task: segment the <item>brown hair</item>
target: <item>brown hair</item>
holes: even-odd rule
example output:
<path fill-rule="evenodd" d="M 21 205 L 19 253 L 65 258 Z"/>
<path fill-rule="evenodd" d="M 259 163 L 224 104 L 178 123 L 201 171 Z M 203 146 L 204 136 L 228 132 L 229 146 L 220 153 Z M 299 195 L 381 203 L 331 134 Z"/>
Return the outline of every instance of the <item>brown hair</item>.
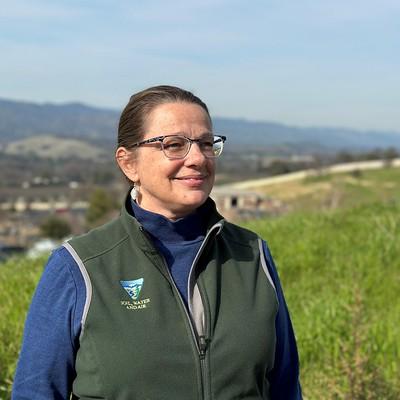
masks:
<path fill-rule="evenodd" d="M 122 112 L 120 118 L 118 130 L 118 147 L 124 147 L 128 148 L 133 144 L 141 141 L 145 133 L 144 131 L 145 127 L 146 119 L 155 107 L 162 104 L 180 102 L 193 103 L 202 107 L 206 112 L 211 122 L 211 118 L 206 104 L 199 98 L 190 92 L 174 86 L 161 85 L 149 88 L 132 95 L 128 103 Z"/>

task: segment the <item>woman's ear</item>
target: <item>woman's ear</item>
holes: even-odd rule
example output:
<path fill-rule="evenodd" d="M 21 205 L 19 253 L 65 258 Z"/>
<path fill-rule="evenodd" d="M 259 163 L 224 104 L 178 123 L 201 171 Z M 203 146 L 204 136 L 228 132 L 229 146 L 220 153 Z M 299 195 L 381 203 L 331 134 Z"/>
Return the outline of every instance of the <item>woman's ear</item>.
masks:
<path fill-rule="evenodd" d="M 137 172 L 135 154 L 129 151 L 124 147 L 119 147 L 116 151 L 115 157 L 119 167 L 126 177 L 133 182 L 138 182 L 138 176 Z"/>

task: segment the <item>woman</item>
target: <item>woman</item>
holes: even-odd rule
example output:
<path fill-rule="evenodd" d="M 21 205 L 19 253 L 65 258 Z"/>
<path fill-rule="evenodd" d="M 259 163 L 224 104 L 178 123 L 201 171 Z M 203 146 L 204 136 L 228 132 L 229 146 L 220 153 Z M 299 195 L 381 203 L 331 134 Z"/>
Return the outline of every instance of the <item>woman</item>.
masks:
<path fill-rule="evenodd" d="M 207 399 L 301 399 L 298 377 L 298 358 L 293 331 L 275 268 L 266 244 L 253 233 L 225 221 L 218 213 L 209 195 L 215 179 L 215 158 L 221 154 L 226 137 L 213 134 L 211 119 L 206 105 L 191 93 L 175 87 L 158 86 L 133 95 L 120 118 L 116 161 L 133 188 L 127 197 L 119 218 L 80 237 L 74 238 L 52 254 L 37 289 L 27 318 L 22 349 L 13 390 L 13 399 L 66 399 L 70 397 L 84 399 L 172 399 L 176 400 Z"/>

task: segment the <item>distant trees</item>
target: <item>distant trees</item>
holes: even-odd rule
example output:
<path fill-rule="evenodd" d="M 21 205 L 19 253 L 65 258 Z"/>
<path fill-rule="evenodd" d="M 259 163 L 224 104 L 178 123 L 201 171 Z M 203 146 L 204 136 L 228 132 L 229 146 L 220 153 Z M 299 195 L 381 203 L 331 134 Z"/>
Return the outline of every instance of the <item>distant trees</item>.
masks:
<path fill-rule="evenodd" d="M 338 152 L 337 151 L 335 158 L 334 157 L 334 162 L 339 163 L 347 163 L 359 160 L 356 155 L 350 152 L 343 150 Z"/>
<path fill-rule="evenodd" d="M 296 170 L 296 166 L 295 163 L 290 162 L 283 160 L 274 160 L 263 170 L 271 176 L 285 174 Z"/>
<path fill-rule="evenodd" d="M 384 150 L 382 155 L 382 159 L 386 162 L 387 165 L 390 165 L 393 160 L 399 157 L 400 157 L 400 151 L 399 151 L 393 147 L 389 147 L 389 148 Z"/>
<path fill-rule="evenodd" d="M 41 236 L 52 239 L 60 240 L 71 234 L 71 227 L 67 221 L 63 219 L 56 216 L 49 216 L 40 226 Z"/>
<path fill-rule="evenodd" d="M 92 193 L 89 200 L 89 207 L 86 214 L 86 220 L 89 227 L 92 227 L 100 224 L 105 221 L 110 213 L 118 209 L 119 205 L 111 194 L 107 191 L 101 188 L 96 188 Z"/>
<path fill-rule="evenodd" d="M 382 160 L 389 164 L 394 159 L 400 157 L 400 151 L 393 147 L 389 147 L 382 149 L 378 148 L 365 152 L 359 153 L 361 152 L 350 152 L 345 150 L 337 152 L 334 158 L 334 163 L 344 163 L 356 161 Z"/>

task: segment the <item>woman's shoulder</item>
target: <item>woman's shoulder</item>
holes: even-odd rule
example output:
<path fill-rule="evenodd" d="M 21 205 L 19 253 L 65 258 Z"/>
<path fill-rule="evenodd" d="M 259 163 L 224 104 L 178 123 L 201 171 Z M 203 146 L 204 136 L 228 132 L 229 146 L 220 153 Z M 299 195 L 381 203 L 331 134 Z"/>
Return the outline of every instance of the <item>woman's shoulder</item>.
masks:
<path fill-rule="evenodd" d="M 252 246 L 262 240 L 258 234 L 248 229 L 231 222 L 224 220 L 224 226 L 222 231 L 226 239 L 237 243 L 238 244 L 246 246 Z"/>
<path fill-rule="evenodd" d="M 67 250 L 69 252 L 74 256 L 74 252 L 78 253 L 81 259 L 86 258 L 94 257 L 108 249 L 113 247 L 118 243 L 126 239 L 128 236 L 127 232 L 120 220 L 120 218 L 116 218 L 103 225 L 96 227 L 85 233 L 71 238 L 63 245 Z"/>
<path fill-rule="evenodd" d="M 75 259 L 64 245 L 62 245 L 54 250 L 53 250 L 48 259 L 39 283 L 36 290 L 42 290 L 47 291 L 49 288 L 54 291 L 58 292 L 65 291 L 72 289 L 76 290 L 80 293 L 85 291 L 84 279 Z"/>

